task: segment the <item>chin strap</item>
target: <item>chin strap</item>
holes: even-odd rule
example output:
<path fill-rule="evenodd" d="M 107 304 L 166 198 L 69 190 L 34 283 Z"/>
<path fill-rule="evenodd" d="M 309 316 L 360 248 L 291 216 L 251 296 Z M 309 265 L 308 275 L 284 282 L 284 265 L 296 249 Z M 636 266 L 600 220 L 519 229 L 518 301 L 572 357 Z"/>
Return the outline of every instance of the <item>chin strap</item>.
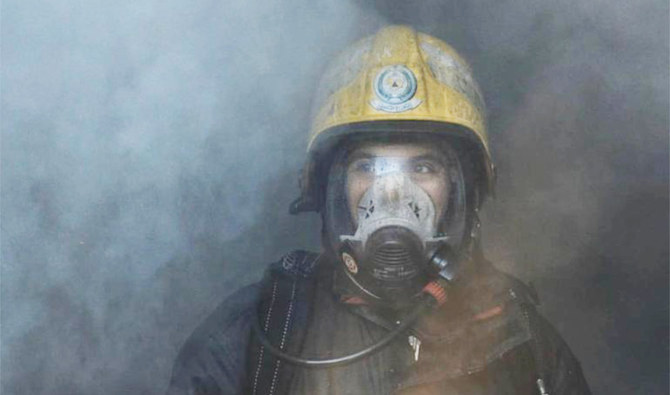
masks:
<path fill-rule="evenodd" d="M 281 360 L 294 365 L 311 368 L 326 368 L 345 365 L 349 364 L 369 356 L 385 347 L 393 340 L 412 326 L 417 320 L 422 315 L 433 308 L 441 306 L 447 299 L 446 292 L 440 280 L 430 281 L 424 288 L 423 292 L 419 298 L 418 307 L 402 320 L 400 324 L 385 336 L 375 343 L 357 352 L 347 355 L 339 357 L 324 359 L 310 359 L 288 354 L 271 344 L 261 326 L 257 315 L 252 321 L 252 327 L 255 334 L 260 342 L 272 355 Z"/>

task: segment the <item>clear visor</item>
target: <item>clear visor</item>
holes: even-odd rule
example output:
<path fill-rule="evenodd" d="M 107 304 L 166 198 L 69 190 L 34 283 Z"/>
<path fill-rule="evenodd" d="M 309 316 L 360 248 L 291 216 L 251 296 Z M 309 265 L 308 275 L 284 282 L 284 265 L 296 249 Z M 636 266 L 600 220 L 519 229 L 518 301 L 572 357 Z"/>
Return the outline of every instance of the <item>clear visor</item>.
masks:
<path fill-rule="evenodd" d="M 375 156 L 374 154 L 362 152 L 363 153 L 353 154 L 348 163 L 347 170 L 347 175 L 357 175 L 369 177 L 377 177 L 395 173 L 404 173 L 418 181 L 429 178 L 435 175 L 446 175 L 447 169 L 442 159 L 432 154 L 420 154 L 415 156 L 399 157 Z"/>
<path fill-rule="evenodd" d="M 360 214 L 360 210 L 369 207 L 369 202 L 362 200 L 369 199 L 371 189 L 377 198 L 390 204 L 411 201 L 411 195 L 416 195 L 416 189 L 420 188 L 432 202 L 435 220 L 441 218 L 447 206 L 450 193 L 450 173 L 451 169 L 442 157 L 431 154 L 428 149 L 406 152 L 404 156 L 378 156 L 371 152 L 359 152 L 352 155 L 347 164 L 346 171 L 346 180 L 347 200 L 352 220 L 357 224 Z"/>

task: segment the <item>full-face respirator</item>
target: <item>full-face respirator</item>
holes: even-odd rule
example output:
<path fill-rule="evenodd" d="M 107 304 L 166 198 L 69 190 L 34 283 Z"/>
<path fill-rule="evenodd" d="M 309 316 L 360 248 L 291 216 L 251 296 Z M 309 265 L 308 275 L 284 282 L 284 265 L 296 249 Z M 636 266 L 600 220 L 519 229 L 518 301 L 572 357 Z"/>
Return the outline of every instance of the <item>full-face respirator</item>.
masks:
<path fill-rule="evenodd" d="M 466 201 L 463 174 L 457 155 L 449 146 L 411 145 L 418 155 L 407 154 L 399 156 L 395 153 L 384 155 L 383 145 L 377 145 L 377 155 L 360 158 L 355 157 L 360 151 L 353 149 L 345 150 L 335 157 L 329 175 L 325 218 L 330 247 L 341 263 L 339 274 L 345 277 L 355 291 L 370 302 L 395 307 L 412 304 L 427 283 L 437 277 L 451 282 L 457 274 L 466 226 Z"/>

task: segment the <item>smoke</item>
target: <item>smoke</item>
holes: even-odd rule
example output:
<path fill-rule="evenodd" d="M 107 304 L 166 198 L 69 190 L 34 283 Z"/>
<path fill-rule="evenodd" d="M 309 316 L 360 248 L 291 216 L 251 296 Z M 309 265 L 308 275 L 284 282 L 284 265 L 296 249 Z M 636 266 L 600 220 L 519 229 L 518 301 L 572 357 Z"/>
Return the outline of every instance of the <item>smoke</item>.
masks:
<path fill-rule="evenodd" d="M 264 263 L 278 257 L 278 248 L 267 247 L 273 237 L 287 238 L 287 228 L 242 239 L 254 226 L 302 228 L 306 219 L 289 219 L 286 214 L 304 148 L 310 87 L 314 85 L 323 62 L 356 34 L 357 10 L 350 6 L 308 2 L 261 3 L 200 1 L 56 2 L 7 1 L 3 5 L 2 287 L 3 393 L 161 393 L 175 352 L 186 333 L 229 291 L 256 278 Z M 282 191 L 274 214 L 267 215 L 268 202 L 274 202 L 275 188 Z"/>
<path fill-rule="evenodd" d="M 318 248 L 318 217 L 289 217 L 286 207 L 297 194 L 296 177 L 303 159 L 311 95 L 325 63 L 347 44 L 387 23 L 408 23 L 448 41 L 468 58 L 482 87 L 490 114 L 490 133 L 499 175 L 497 195 L 483 214 L 487 254 L 498 266 L 536 283 L 544 300 L 543 309 L 575 350 L 596 393 L 660 393 L 667 389 L 668 289 L 668 5 L 661 1 L 628 2 L 618 1 L 529 3 L 482 0 L 468 2 L 342 1 L 217 2 L 213 1 L 39 2 L 25 0 L 2 3 L 2 172 L 1 363 L 2 393 L 58 394 L 163 393 L 177 349 L 195 326 L 231 291 L 258 278 L 266 263 L 293 248 Z"/>

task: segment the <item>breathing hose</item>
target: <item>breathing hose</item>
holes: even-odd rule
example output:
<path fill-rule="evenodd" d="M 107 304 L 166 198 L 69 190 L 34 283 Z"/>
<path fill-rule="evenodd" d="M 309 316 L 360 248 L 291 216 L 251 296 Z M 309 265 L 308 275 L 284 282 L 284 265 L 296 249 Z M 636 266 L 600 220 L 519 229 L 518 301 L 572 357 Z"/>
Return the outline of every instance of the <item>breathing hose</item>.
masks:
<path fill-rule="evenodd" d="M 325 359 L 310 359 L 289 354 L 271 344 L 265 333 L 261 327 L 258 316 L 252 320 L 252 327 L 258 339 L 265 348 L 274 356 L 281 360 L 297 366 L 312 368 L 328 368 L 338 366 L 346 365 L 371 355 L 379 351 L 414 324 L 419 317 L 427 311 L 434 307 L 442 304 L 446 299 L 446 295 L 443 287 L 436 282 L 431 282 L 424 288 L 424 292 L 421 295 L 417 308 L 407 315 L 399 325 L 378 341 L 371 345 L 359 351 L 343 356 Z"/>

